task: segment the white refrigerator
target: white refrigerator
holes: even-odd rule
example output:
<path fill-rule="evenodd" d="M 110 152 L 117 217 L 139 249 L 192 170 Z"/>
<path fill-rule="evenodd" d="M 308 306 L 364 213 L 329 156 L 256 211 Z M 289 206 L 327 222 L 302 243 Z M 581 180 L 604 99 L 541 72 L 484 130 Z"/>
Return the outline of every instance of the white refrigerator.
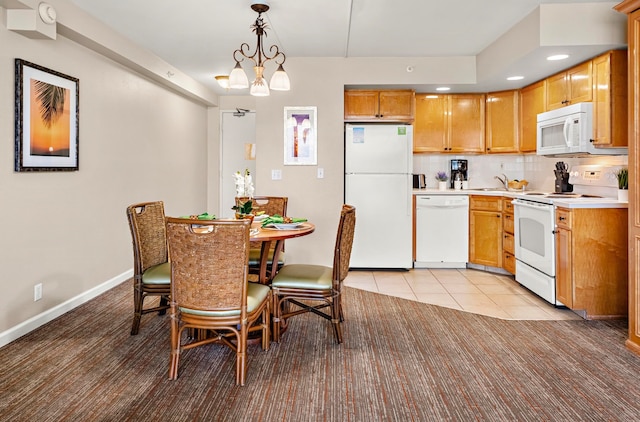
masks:
<path fill-rule="evenodd" d="M 399 268 L 408 269 L 412 267 L 412 154 L 413 128 L 408 124 L 345 124 L 345 203 L 356 206 L 356 226 L 350 264 L 351 268 Z"/>

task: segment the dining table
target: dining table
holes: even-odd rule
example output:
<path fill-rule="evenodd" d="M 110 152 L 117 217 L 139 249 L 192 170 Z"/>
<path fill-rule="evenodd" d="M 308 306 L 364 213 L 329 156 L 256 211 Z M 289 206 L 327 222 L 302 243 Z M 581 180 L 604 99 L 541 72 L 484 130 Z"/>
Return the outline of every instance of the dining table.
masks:
<path fill-rule="evenodd" d="M 258 281 L 263 284 L 269 284 L 278 271 L 278 261 L 283 249 L 285 240 L 309 235 L 315 231 L 315 224 L 308 222 L 304 222 L 294 228 L 288 229 L 281 229 L 274 227 L 261 227 L 261 222 L 255 220 L 252 224 L 250 232 L 250 241 L 261 242 L 261 248 L 259 264 Z M 273 250 L 272 264 L 269 269 L 269 260 L 270 250 Z"/>

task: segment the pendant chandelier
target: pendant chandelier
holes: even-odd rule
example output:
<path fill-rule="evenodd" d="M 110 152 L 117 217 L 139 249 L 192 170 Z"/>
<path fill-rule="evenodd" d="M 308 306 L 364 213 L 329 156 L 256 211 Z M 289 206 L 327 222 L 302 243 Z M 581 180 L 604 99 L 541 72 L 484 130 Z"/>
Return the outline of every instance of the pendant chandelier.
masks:
<path fill-rule="evenodd" d="M 264 49 L 263 38 L 267 36 L 266 30 L 268 27 L 264 22 L 261 14 L 269 10 L 269 5 L 264 1 L 254 1 L 251 5 L 252 10 L 259 14 L 255 22 L 251 27 L 252 31 L 256 33 L 257 39 L 257 44 L 255 49 L 251 55 L 249 44 L 245 43 L 241 44 L 240 48 L 234 51 L 233 56 L 236 63 L 234 68 L 229 76 L 229 87 L 233 89 L 243 89 L 249 87 L 249 82 L 247 76 L 240 63 L 245 59 L 253 60 L 254 66 L 255 78 L 250 87 L 250 94 L 256 96 L 268 96 L 270 93 L 270 88 L 274 90 L 288 91 L 290 88 L 290 83 L 289 78 L 283 67 L 286 57 L 276 44 L 269 47 L 268 51 L 271 55 L 267 54 Z M 264 66 L 269 60 L 273 60 L 278 66 L 268 86 L 264 77 Z"/>

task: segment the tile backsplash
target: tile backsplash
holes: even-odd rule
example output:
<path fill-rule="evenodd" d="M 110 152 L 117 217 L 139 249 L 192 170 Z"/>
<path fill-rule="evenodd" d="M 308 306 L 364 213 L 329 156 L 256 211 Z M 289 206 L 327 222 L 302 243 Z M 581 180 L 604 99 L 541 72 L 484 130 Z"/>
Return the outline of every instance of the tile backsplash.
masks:
<path fill-rule="evenodd" d="M 529 181 L 528 190 L 553 191 L 555 177 L 553 172 L 556 162 L 563 161 L 571 167 L 575 165 L 593 164 L 608 165 L 626 165 L 628 161 L 628 156 L 596 156 L 585 158 L 564 158 L 539 156 L 532 154 L 522 154 L 518 155 L 510 154 L 462 155 L 428 154 L 413 154 L 413 172 L 426 174 L 427 188 L 437 188 L 437 182 L 434 175 L 440 170 L 450 174 L 450 159 L 468 159 L 468 171 L 469 189 L 479 188 L 502 187 L 501 183 L 493 177 L 504 174 L 511 180 L 516 179 L 520 180 L 525 179 Z"/>

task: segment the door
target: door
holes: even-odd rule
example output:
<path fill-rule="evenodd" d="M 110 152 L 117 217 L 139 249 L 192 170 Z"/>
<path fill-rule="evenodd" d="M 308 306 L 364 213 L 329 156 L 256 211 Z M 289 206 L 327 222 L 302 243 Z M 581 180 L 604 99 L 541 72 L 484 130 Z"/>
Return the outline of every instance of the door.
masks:
<path fill-rule="evenodd" d="M 220 209 L 217 217 L 224 218 L 234 216 L 231 207 L 235 205 L 234 199 L 236 195 L 234 173 L 248 169 L 253 176 L 254 187 L 256 185 L 255 172 L 256 168 L 255 161 L 255 112 L 222 111 L 221 116 L 221 135 L 220 190 Z"/>
<path fill-rule="evenodd" d="M 345 143 L 345 171 L 348 175 L 352 173 L 385 174 L 409 174 L 412 170 L 412 127 L 408 125 L 384 124 L 373 124 L 363 125 L 347 124 L 346 128 Z"/>
<path fill-rule="evenodd" d="M 502 266 L 502 219 L 501 212 L 497 211 L 471 210 L 469 217 L 469 262 L 480 265 L 484 265 L 501 268 Z"/>
<path fill-rule="evenodd" d="M 469 207 L 469 196 L 434 195 L 432 196 L 416 196 L 416 262 L 446 264 L 442 267 L 459 267 L 464 268 L 468 259 Z"/>
<path fill-rule="evenodd" d="M 412 218 L 411 175 L 350 174 L 345 176 L 345 202 L 356 207 L 357 213 L 357 220 L 350 263 L 352 268 L 412 268 Z"/>
<path fill-rule="evenodd" d="M 555 240 L 554 236 L 555 218 L 553 206 L 549 204 L 535 203 L 536 202 L 516 200 L 514 208 L 515 225 L 514 229 L 515 233 L 515 251 L 517 259 L 538 270 L 550 277 L 555 277 Z"/>
<path fill-rule="evenodd" d="M 517 90 L 489 93 L 486 99 L 486 151 L 492 153 L 518 152 L 518 101 L 519 95 Z"/>
<path fill-rule="evenodd" d="M 414 124 L 414 152 L 444 152 L 448 146 L 448 101 L 445 95 L 421 94 L 416 97 L 416 114 Z"/>
<path fill-rule="evenodd" d="M 449 96 L 450 105 L 449 110 L 449 151 L 461 153 L 464 152 L 475 152 L 482 153 L 485 149 L 485 96 L 480 94 L 455 94 Z"/>

